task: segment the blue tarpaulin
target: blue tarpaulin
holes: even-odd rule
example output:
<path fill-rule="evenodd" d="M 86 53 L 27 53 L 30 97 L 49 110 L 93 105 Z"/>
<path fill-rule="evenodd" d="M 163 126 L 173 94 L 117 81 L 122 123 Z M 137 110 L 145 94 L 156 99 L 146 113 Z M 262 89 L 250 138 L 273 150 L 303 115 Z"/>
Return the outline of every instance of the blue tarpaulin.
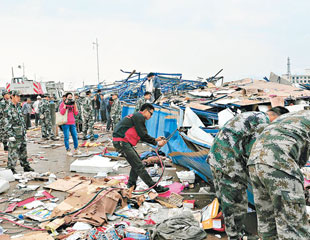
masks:
<path fill-rule="evenodd" d="M 165 146 L 161 150 L 167 155 L 173 153 L 171 157 L 174 163 L 189 168 L 190 170 L 194 170 L 197 175 L 207 182 L 213 179 L 211 170 L 209 165 L 206 161 L 207 155 L 207 151 L 195 152 L 188 148 L 184 141 L 178 132 L 176 132 Z M 149 135 L 156 138 L 160 136 L 168 137 L 174 130 L 178 128 L 177 120 L 178 116 L 177 110 L 170 109 L 156 105 L 154 113 L 151 119 L 147 120 L 146 123 Z M 134 105 L 123 105 L 122 118 L 134 112 Z M 249 184 L 248 199 L 251 204 L 254 204 L 254 200 L 251 187 Z"/>
<path fill-rule="evenodd" d="M 182 153 L 195 153 L 190 149 L 189 149 L 180 135 L 177 131 L 171 138 L 167 144 L 161 150 L 167 155 L 173 152 L 179 152 L 178 156 L 171 156 L 174 163 L 181 165 L 195 171 L 196 173 L 206 181 L 209 179 L 207 178 L 212 179 L 211 171 L 209 166 L 206 162 L 206 154 L 199 156 L 199 154 L 195 154 L 191 157 Z M 168 109 L 156 105 L 152 118 L 146 121 L 146 126 L 148 130 L 149 135 L 156 138 L 160 136 L 164 136 L 167 137 L 178 128 L 177 120 L 178 114 L 177 110 Z M 134 112 L 134 105 L 123 105 L 122 118 Z"/>

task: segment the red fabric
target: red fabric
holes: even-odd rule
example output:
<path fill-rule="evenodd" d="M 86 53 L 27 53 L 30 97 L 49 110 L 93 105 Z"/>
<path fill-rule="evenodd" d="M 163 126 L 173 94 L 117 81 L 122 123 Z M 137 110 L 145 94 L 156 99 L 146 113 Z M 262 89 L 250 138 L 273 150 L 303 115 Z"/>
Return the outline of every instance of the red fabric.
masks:
<path fill-rule="evenodd" d="M 136 146 L 140 139 L 140 137 L 139 137 L 135 128 L 136 127 L 132 127 L 128 129 L 125 134 L 125 138 L 132 146 Z"/>
<path fill-rule="evenodd" d="M 130 128 L 125 132 L 125 137 L 123 138 L 118 138 L 114 137 L 113 140 L 114 141 L 123 141 L 129 143 L 133 146 L 136 146 L 140 139 L 140 138 L 134 126 Z M 134 115 L 132 114 L 127 116 L 126 117 L 126 118 L 130 118 Z"/>
<path fill-rule="evenodd" d="M 78 114 L 78 110 L 74 108 L 74 105 L 67 105 L 67 109 L 65 107 L 65 105 L 63 101 L 60 105 L 59 110 L 62 115 L 64 115 L 66 111 L 67 110 L 68 112 L 67 125 L 71 125 L 75 124 L 75 119 L 74 115 L 77 115 Z"/>
<path fill-rule="evenodd" d="M 140 138 L 137 133 L 135 127 L 132 127 L 130 128 L 126 131 L 125 136 L 126 137 L 122 138 L 113 137 L 113 141 L 121 141 L 129 143 L 133 146 L 136 146 L 140 139 Z"/>

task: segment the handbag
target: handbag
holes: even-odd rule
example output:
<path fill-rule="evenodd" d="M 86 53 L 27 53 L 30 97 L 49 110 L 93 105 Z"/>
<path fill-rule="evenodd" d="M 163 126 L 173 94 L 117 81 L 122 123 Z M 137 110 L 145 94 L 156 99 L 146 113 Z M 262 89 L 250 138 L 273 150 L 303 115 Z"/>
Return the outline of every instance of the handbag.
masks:
<path fill-rule="evenodd" d="M 68 111 L 66 108 L 66 111 L 64 115 L 63 115 L 59 112 L 56 113 L 56 125 L 63 125 L 67 123 L 68 119 Z"/>

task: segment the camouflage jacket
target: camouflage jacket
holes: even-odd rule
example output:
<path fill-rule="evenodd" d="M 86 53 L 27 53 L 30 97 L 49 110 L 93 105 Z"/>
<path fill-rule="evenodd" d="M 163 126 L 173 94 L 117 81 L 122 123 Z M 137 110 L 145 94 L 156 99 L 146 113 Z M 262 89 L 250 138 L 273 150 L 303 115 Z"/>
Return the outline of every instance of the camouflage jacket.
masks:
<path fill-rule="evenodd" d="M 253 146 L 251 154 L 247 165 L 260 164 L 264 164 L 285 172 L 290 175 L 297 178 L 303 183 L 303 176 L 300 170 L 306 163 L 308 161 L 310 152 L 310 110 L 303 110 L 298 112 L 290 113 L 281 116 L 268 126 L 257 139 Z"/>
<path fill-rule="evenodd" d="M 136 101 L 135 112 L 137 112 L 141 110 L 139 109 L 143 106 L 142 105 L 146 103 L 146 98 L 145 100 L 144 96 L 140 98 L 139 98 L 137 102 Z"/>
<path fill-rule="evenodd" d="M 8 109 L 10 101 L 8 100 L 2 99 L 0 102 L 0 128 L 2 128 L 4 124 L 2 123 L 4 123 L 4 119 L 6 119 L 8 114 Z"/>
<path fill-rule="evenodd" d="M 94 110 L 92 104 L 92 99 L 88 97 L 85 97 L 82 102 L 82 112 L 84 117 L 87 117 L 94 114 Z"/>
<path fill-rule="evenodd" d="M 78 112 L 78 114 L 73 116 L 76 118 L 74 119 L 77 119 L 81 118 L 82 112 L 82 99 L 80 98 L 75 101 L 77 106 Z"/>
<path fill-rule="evenodd" d="M 7 117 L 5 120 L 4 130 L 8 135 L 8 137 L 15 137 L 15 139 L 24 139 L 26 135 L 26 125 L 24 120 L 24 116 L 22 113 L 20 104 L 15 105 L 11 102 L 10 101 L 8 108 Z"/>
<path fill-rule="evenodd" d="M 229 121 L 222 127 L 217 135 L 214 140 L 213 144 L 211 148 L 208 156 L 208 160 L 209 164 L 219 170 L 225 169 L 229 171 L 233 169 L 236 161 L 240 163 L 241 168 L 243 168 L 239 170 L 243 172 L 246 167 L 249 155 L 250 155 L 251 149 L 256 139 L 259 135 L 263 128 L 270 122 L 268 117 L 266 113 L 260 112 L 246 112 L 239 114 Z"/>
<path fill-rule="evenodd" d="M 39 107 L 39 112 L 41 120 L 42 119 L 46 119 L 51 118 L 51 112 L 50 108 L 49 103 L 46 99 L 43 99 L 40 103 L 38 109 Z M 42 114 L 45 117 L 41 118 Z"/>
<path fill-rule="evenodd" d="M 122 109 L 121 104 L 118 98 L 114 100 L 112 105 L 111 108 L 111 118 L 112 120 L 121 119 Z"/>

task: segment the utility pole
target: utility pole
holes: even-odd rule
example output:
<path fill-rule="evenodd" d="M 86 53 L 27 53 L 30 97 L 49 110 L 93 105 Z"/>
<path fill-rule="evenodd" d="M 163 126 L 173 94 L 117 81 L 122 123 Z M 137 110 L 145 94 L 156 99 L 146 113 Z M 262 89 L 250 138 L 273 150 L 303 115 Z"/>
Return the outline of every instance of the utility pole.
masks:
<path fill-rule="evenodd" d="M 22 68 L 23 66 L 23 81 L 25 77 L 25 69 L 24 62 Z"/>
<path fill-rule="evenodd" d="M 98 40 L 96 37 L 96 42 L 93 42 L 93 46 L 97 47 L 96 48 L 97 62 L 97 71 L 98 85 L 100 81 L 99 75 L 100 77 L 99 72 L 99 58 L 98 49 L 99 47 Z"/>
<path fill-rule="evenodd" d="M 290 59 L 288 56 L 287 61 L 287 77 L 289 81 L 291 77 L 290 63 Z"/>

